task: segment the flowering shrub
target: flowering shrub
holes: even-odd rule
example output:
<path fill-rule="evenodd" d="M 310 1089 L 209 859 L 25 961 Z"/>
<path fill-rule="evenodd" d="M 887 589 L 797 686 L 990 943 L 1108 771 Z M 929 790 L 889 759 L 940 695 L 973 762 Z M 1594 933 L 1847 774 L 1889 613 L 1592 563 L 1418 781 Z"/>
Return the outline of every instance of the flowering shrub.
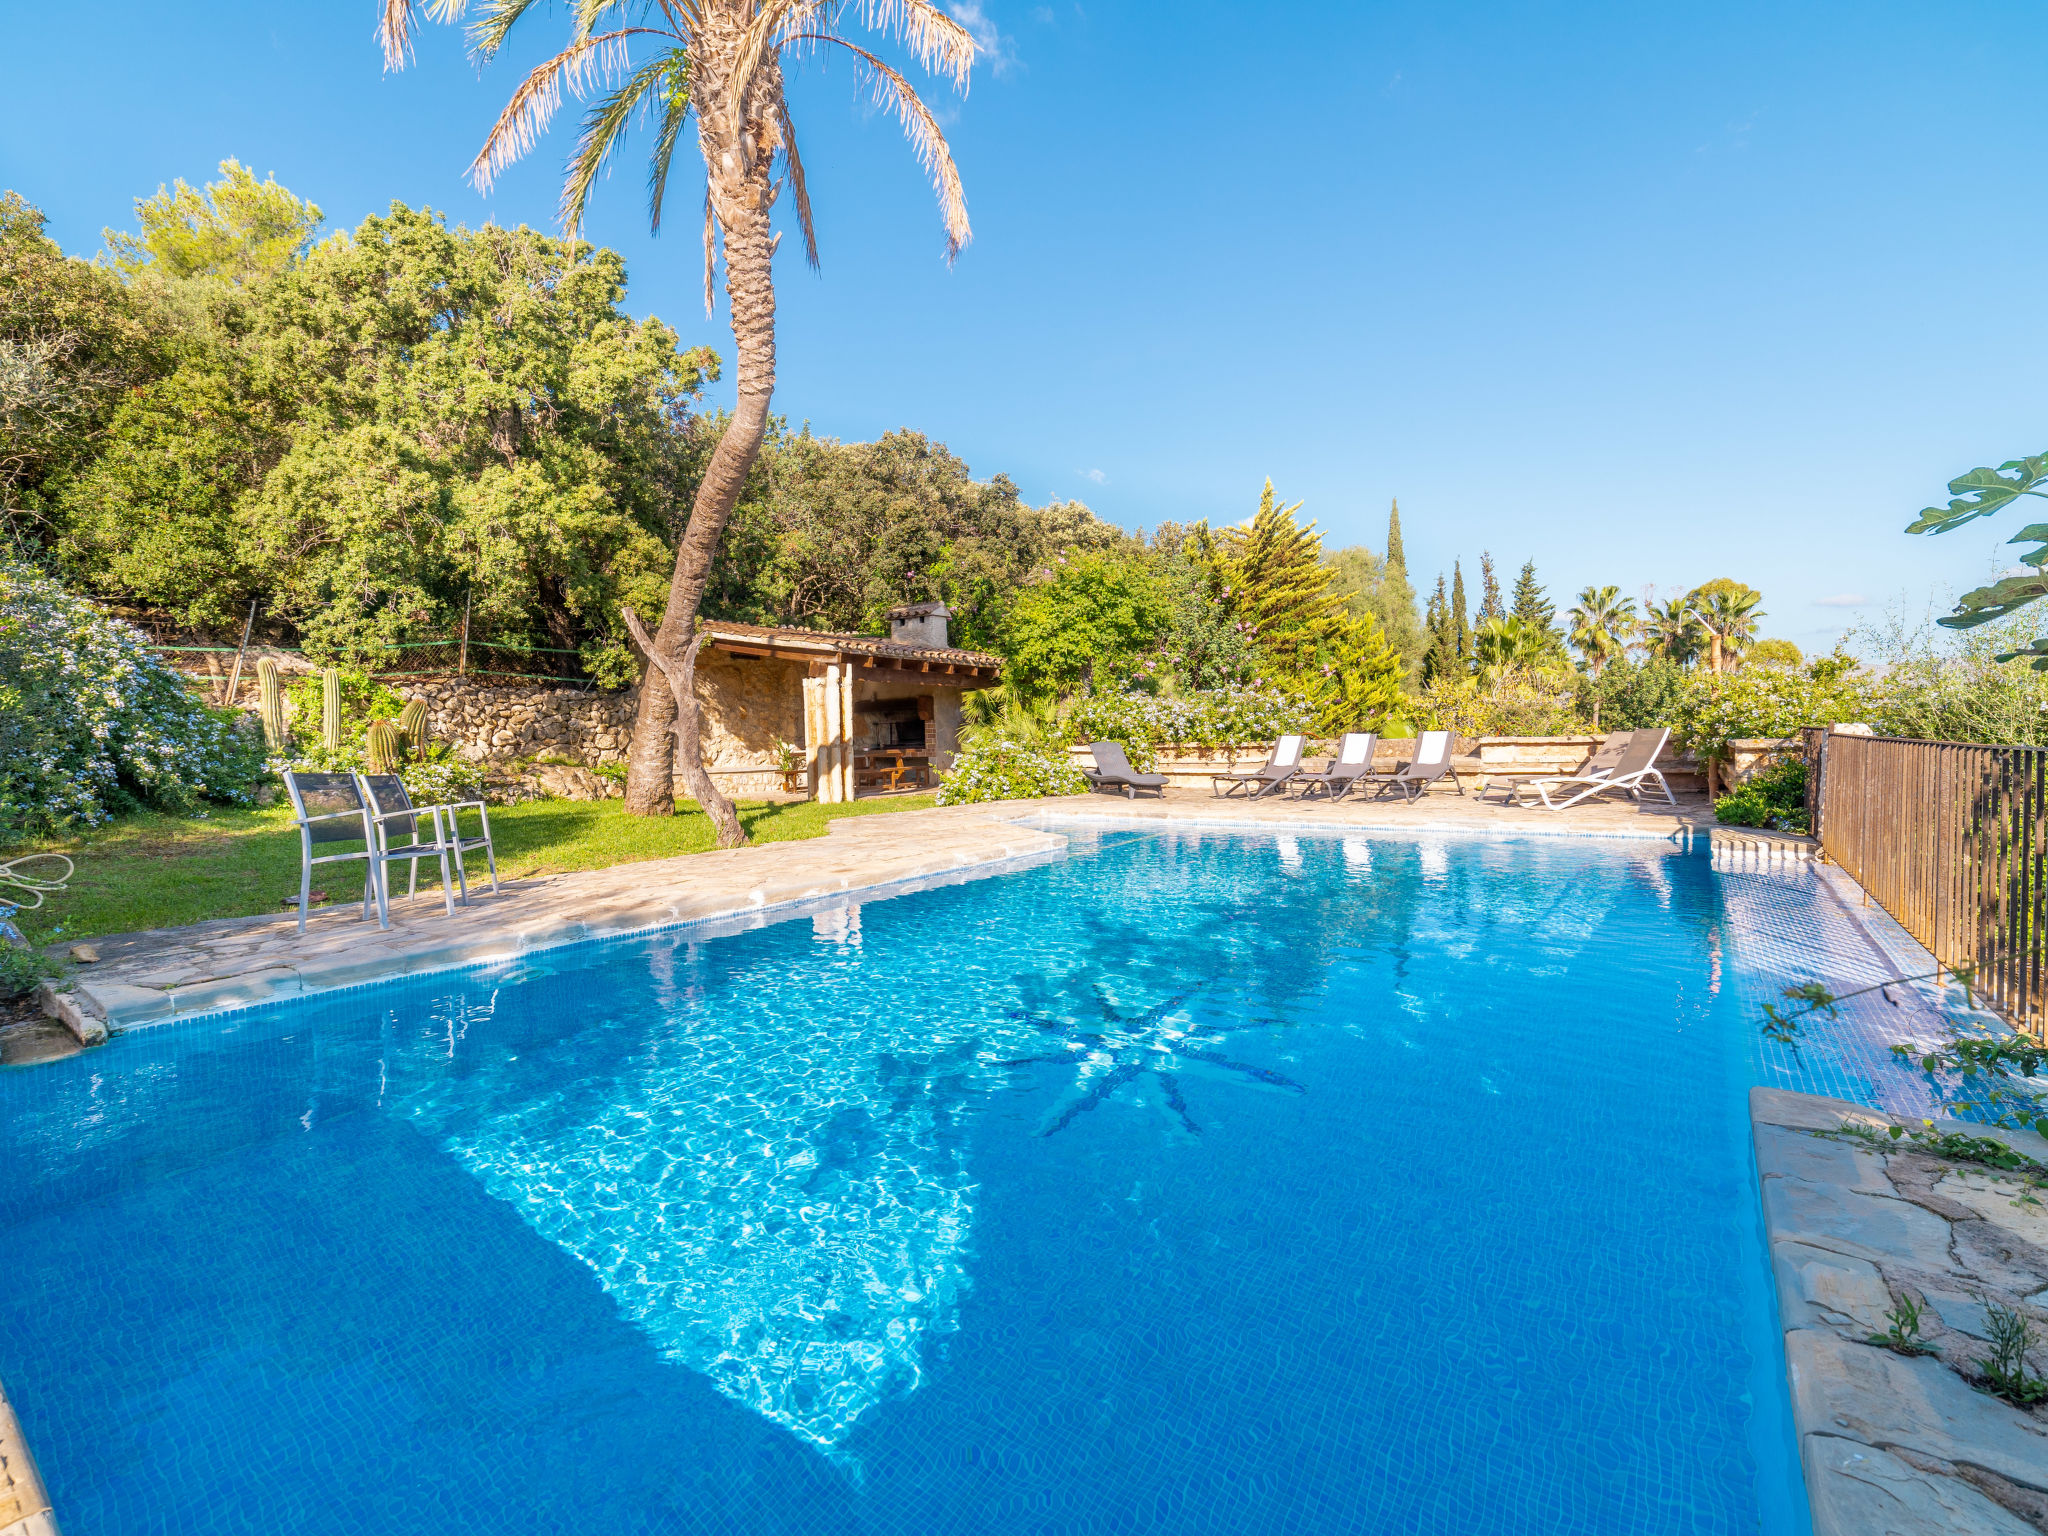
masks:
<path fill-rule="evenodd" d="M 1212 746 L 1269 741 L 1282 734 L 1309 731 L 1316 710 L 1310 702 L 1265 683 L 1252 683 L 1167 697 L 1135 693 L 1093 695 L 1072 701 L 1061 724 L 1061 739 L 1075 744 L 1106 739 L 1123 745 L 1135 768 L 1150 770 L 1158 746 L 1173 744 Z"/>
<path fill-rule="evenodd" d="M 1864 718 L 1868 702 L 1864 686 L 1855 677 L 1778 667 L 1751 664 L 1732 674 L 1699 678 L 1680 701 L 1675 725 L 1697 757 L 1726 760 L 1730 740 L 1788 737 L 1806 725 L 1858 721 Z"/>
<path fill-rule="evenodd" d="M 938 792 L 937 804 L 948 805 L 1081 793 L 1087 789 L 1087 782 L 1059 748 L 1021 743 L 1002 736 L 988 735 L 971 742 L 957 755 Z"/>
<path fill-rule="evenodd" d="M 210 709 L 192 695 L 184 678 L 153 656 L 143 635 L 28 565 L 0 557 L 0 834 L 96 825 L 135 801 L 175 812 L 205 800 L 249 804 L 264 772 L 263 746 L 233 712 Z"/>

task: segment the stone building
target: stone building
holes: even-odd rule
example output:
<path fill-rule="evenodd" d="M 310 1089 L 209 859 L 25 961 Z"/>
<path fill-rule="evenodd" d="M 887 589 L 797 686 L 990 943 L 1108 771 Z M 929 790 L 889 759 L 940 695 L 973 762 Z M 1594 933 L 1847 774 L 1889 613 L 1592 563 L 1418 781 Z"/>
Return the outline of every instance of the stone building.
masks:
<path fill-rule="evenodd" d="M 792 793 L 831 799 L 923 782 L 949 766 L 957 743 L 963 693 L 1000 681 L 1001 659 L 948 645 L 948 611 L 939 603 L 892 609 L 888 638 L 706 621 L 696 676 L 709 769 L 723 790 L 739 798 L 778 797 Z M 628 757 L 638 701 L 637 689 L 615 693 L 470 679 L 430 679 L 400 689 L 428 703 L 432 733 L 472 761 L 500 763 L 550 757 L 591 768 Z M 792 777 L 783 768 L 785 742 L 798 766 Z"/>

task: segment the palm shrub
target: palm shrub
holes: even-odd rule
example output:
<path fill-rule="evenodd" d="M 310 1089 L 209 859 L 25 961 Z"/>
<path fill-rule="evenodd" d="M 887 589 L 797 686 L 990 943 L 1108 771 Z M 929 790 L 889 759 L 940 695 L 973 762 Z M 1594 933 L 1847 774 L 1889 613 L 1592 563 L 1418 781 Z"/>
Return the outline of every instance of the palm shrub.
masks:
<path fill-rule="evenodd" d="M 96 825 L 138 804 L 174 811 L 189 810 L 203 801 L 249 804 L 266 771 L 262 743 L 233 712 L 211 709 L 194 696 L 185 679 L 152 654 L 145 636 L 26 563 L 0 557 L 0 833 L 14 834 Z"/>

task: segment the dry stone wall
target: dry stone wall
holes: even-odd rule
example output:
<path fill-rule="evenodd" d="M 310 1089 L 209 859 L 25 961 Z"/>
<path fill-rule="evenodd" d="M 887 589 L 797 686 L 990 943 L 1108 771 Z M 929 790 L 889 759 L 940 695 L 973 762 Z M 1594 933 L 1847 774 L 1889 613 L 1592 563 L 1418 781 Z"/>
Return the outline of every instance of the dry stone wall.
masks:
<path fill-rule="evenodd" d="M 432 735 L 469 761 L 493 766 L 539 757 L 560 757 L 588 769 L 628 759 L 640 694 L 637 687 L 616 692 L 462 679 L 434 679 L 398 687 L 404 697 L 426 703 Z M 708 651 L 700 655 L 697 692 L 704 706 L 704 742 L 712 773 L 728 793 L 753 796 L 780 793 L 783 783 L 776 748 L 778 739 L 802 744 L 800 664 L 751 659 L 744 663 Z"/>

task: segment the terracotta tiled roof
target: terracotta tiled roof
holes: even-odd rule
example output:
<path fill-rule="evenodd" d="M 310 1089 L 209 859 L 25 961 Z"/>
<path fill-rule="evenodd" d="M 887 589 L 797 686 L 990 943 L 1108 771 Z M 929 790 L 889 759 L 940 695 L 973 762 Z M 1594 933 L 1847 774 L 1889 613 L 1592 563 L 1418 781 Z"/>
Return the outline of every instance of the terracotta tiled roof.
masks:
<path fill-rule="evenodd" d="M 956 648 L 923 646 L 881 637 L 834 633 L 795 628 L 767 627 L 720 620 L 705 622 L 702 631 L 715 640 L 721 637 L 785 649 L 826 654 L 868 656 L 957 666 L 1000 669 L 1003 663 L 999 656 Z"/>

